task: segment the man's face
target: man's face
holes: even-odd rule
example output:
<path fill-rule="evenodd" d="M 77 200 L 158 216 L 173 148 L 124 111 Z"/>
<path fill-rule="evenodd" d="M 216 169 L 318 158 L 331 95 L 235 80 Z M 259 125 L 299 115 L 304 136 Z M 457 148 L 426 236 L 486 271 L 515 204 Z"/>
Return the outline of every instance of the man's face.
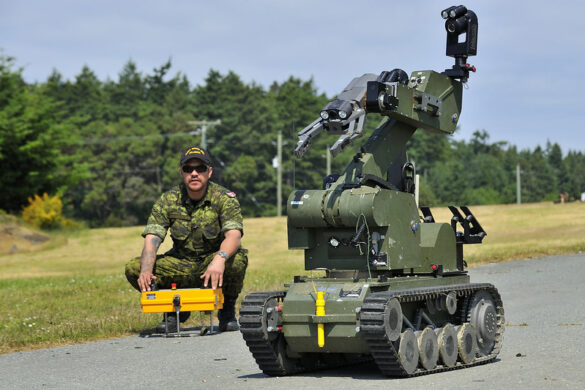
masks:
<path fill-rule="evenodd" d="M 212 174 L 212 168 L 205 165 L 201 160 L 195 158 L 186 162 L 184 166 L 180 168 L 180 173 L 185 185 L 191 192 L 200 193 L 205 191 L 208 181 Z"/>

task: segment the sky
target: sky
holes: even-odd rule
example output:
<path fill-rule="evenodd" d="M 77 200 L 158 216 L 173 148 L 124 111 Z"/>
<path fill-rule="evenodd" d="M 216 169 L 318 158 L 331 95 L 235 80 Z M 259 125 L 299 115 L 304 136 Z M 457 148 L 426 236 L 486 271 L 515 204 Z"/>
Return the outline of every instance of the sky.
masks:
<path fill-rule="evenodd" d="M 74 80 L 85 64 L 102 80 L 116 80 L 125 63 L 132 59 L 142 73 L 150 73 L 171 58 L 173 66 L 170 74 L 184 73 L 193 85 L 201 84 L 211 68 L 224 73 L 232 70 L 245 81 L 268 87 L 273 81 L 282 82 L 292 76 L 307 80 L 312 78 L 317 89 L 331 97 L 340 92 L 354 76 L 399 68 L 408 72 L 431 69 L 440 72 L 452 66 L 453 60 L 445 55 L 445 33 L 441 10 L 457 3 L 416 0 L 375 0 L 369 1 L 327 0 L 224 0 L 206 1 L 115 0 L 0 0 L 0 46 L 4 55 L 14 57 L 27 82 L 44 82 L 54 68 L 66 79 Z M 462 113 L 455 139 L 469 140 L 475 130 L 486 130 L 490 136 L 489 142 L 505 141 L 522 149 L 546 146 L 547 141 L 559 144 L 565 154 L 569 150 L 585 151 L 585 108 L 581 100 L 585 86 L 582 73 L 585 68 L 585 35 L 583 31 L 585 2 L 574 0 L 555 2 L 538 0 L 528 1 L 469 0 L 463 4 L 475 12 L 479 18 L 478 54 L 467 61 L 477 67 L 464 90 Z"/>

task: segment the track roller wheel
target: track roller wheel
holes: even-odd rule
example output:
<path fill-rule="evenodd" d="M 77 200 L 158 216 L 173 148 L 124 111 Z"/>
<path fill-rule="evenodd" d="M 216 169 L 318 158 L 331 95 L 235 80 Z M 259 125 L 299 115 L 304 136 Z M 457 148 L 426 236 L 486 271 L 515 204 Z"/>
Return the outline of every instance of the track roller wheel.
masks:
<path fill-rule="evenodd" d="M 453 367 L 456 365 L 458 354 L 457 337 L 457 333 L 454 326 L 449 323 L 444 326 L 435 330 L 437 337 L 439 352 L 440 361 L 444 366 L 449 367 Z"/>
<path fill-rule="evenodd" d="M 391 341 L 395 341 L 399 339 L 401 334 L 403 320 L 403 316 L 401 307 L 400 302 L 395 298 L 391 298 L 387 303 L 384 309 L 384 325 L 385 331 L 387 338 Z"/>
<path fill-rule="evenodd" d="M 462 362 L 466 364 L 473 362 L 476 356 L 477 351 L 476 334 L 475 329 L 471 323 L 465 323 L 457 328 L 457 341 L 459 356 Z"/>
<path fill-rule="evenodd" d="M 485 356 L 490 354 L 494 348 L 498 322 L 496 308 L 493 296 L 487 291 L 482 290 L 475 293 L 471 299 L 468 311 L 468 321 L 475 327 L 477 334 L 477 341 L 478 351 L 480 356 Z"/>
<path fill-rule="evenodd" d="M 450 292 L 449 292 L 445 298 L 445 306 L 448 313 L 452 315 L 457 311 L 457 297 L 456 292 L 452 291 Z"/>
<path fill-rule="evenodd" d="M 400 343 L 398 352 L 398 356 L 403 369 L 408 375 L 412 374 L 416 369 L 418 364 L 419 358 L 419 353 L 418 348 L 417 339 L 414 333 L 411 329 L 408 329 L 402 333 L 400 337 Z"/>
<path fill-rule="evenodd" d="M 439 348 L 437 338 L 435 332 L 430 327 L 426 327 L 423 331 L 416 332 L 418 349 L 421 366 L 427 370 L 431 370 L 436 367 L 439 355 Z"/>

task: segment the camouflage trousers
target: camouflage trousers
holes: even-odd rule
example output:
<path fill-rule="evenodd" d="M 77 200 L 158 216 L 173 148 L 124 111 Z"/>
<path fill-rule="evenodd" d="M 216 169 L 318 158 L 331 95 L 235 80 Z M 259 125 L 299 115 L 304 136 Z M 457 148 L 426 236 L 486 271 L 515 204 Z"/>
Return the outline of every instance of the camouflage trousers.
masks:
<path fill-rule="evenodd" d="M 216 253 L 213 253 L 196 260 L 179 258 L 171 256 L 168 253 L 163 255 L 158 255 L 154 267 L 153 274 L 157 277 L 156 286 L 161 289 L 170 289 L 172 283 L 176 283 L 177 288 L 203 288 L 203 281 L 200 277 L 206 270 Z M 223 279 L 223 292 L 226 298 L 237 298 L 243 286 L 245 274 L 248 263 L 247 250 L 240 248 L 236 253 L 226 261 Z M 125 274 L 130 284 L 136 289 L 140 291 L 137 281 L 140 273 L 140 256 L 129 261 L 126 265 Z M 208 288 L 212 282 L 209 280 Z"/>

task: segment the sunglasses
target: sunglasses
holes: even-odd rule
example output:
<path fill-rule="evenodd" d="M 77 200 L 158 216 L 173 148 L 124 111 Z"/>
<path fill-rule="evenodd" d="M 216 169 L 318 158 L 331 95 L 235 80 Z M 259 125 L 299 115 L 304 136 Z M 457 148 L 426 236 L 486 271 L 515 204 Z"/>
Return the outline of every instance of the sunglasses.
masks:
<path fill-rule="evenodd" d="M 200 165 L 194 166 L 190 165 L 186 165 L 182 167 L 182 171 L 185 173 L 192 173 L 194 170 L 198 172 L 196 173 L 203 173 L 207 172 L 208 168 L 208 166 L 204 165 Z"/>

